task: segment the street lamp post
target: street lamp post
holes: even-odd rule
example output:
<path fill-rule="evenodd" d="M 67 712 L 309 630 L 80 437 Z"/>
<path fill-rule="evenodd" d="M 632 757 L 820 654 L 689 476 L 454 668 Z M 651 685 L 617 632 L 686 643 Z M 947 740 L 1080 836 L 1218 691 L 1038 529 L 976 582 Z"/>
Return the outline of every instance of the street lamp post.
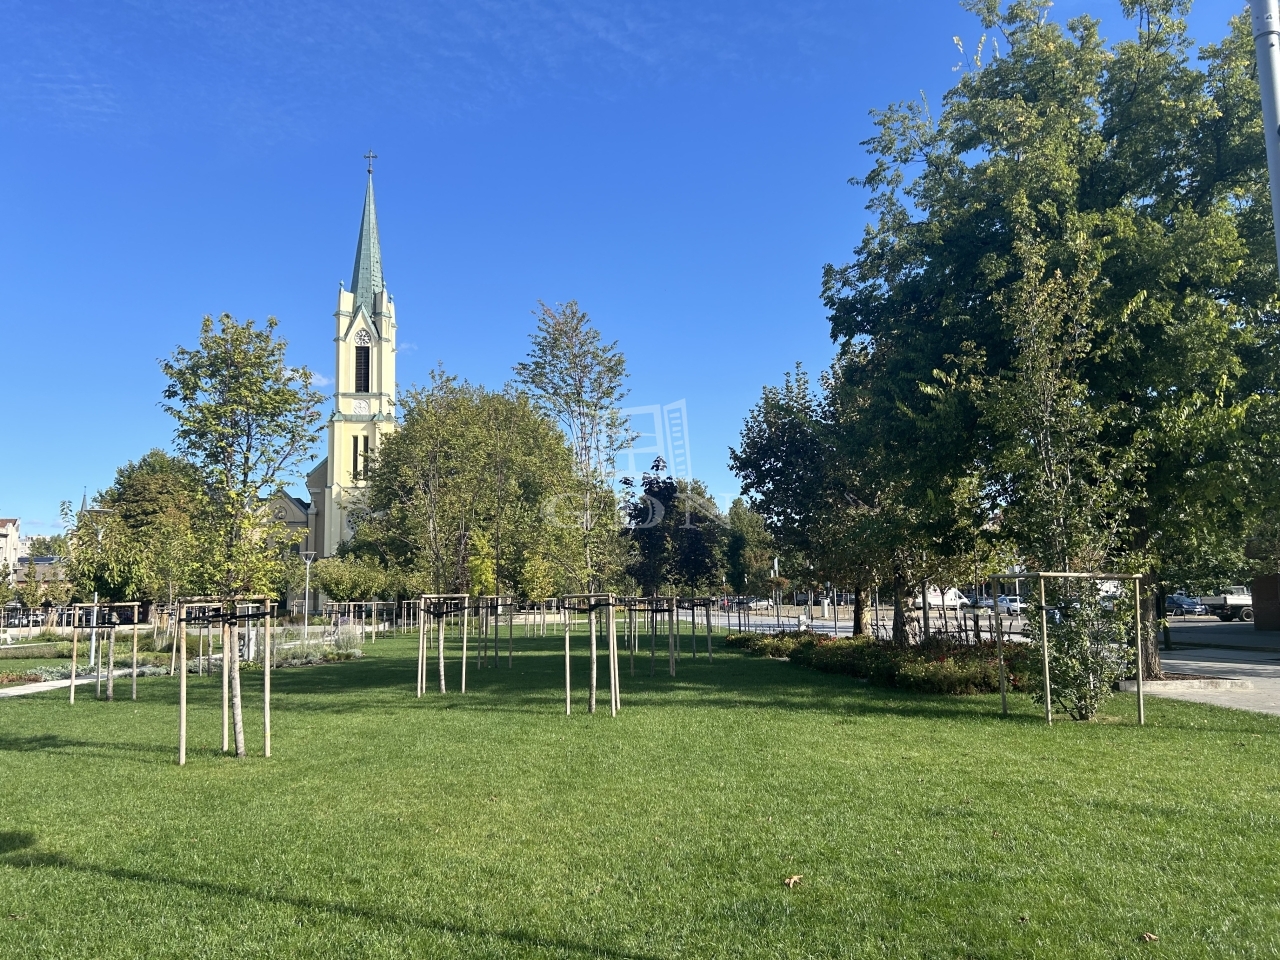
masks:
<path fill-rule="evenodd" d="M 1280 0 L 1250 0 L 1257 67 L 1257 77 L 1261 94 L 1264 136 L 1269 173 L 1274 227 L 1280 223 Z M 1275 235 L 1278 257 L 1280 257 L 1280 228 Z"/>
<path fill-rule="evenodd" d="M 304 551 L 301 555 L 304 561 L 306 570 L 304 594 L 304 607 L 303 611 L 304 621 L 304 650 L 307 649 L 309 637 L 309 597 L 310 567 L 316 555 L 314 551 Z"/>

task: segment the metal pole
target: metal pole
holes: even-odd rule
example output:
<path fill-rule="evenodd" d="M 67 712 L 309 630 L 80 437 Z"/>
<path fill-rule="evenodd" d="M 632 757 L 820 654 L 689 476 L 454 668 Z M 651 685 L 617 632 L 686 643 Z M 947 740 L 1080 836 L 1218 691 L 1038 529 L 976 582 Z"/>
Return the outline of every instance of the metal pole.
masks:
<path fill-rule="evenodd" d="M 1047 629 L 1047 615 L 1045 585 L 1043 576 L 1039 576 L 1040 613 L 1041 621 L 1043 653 L 1043 672 L 1046 720 L 1048 724 L 1052 726 L 1050 674 L 1050 660 Z"/>
<path fill-rule="evenodd" d="M 1270 183 L 1273 218 L 1273 228 L 1280 223 L 1280 0 L 1250 0 L 1257 65 L 1257 72 L 1262 102 L 1263 124 Z M 1280 229 L 1275 234 L 1278 261 L 1280 261 Z"/>

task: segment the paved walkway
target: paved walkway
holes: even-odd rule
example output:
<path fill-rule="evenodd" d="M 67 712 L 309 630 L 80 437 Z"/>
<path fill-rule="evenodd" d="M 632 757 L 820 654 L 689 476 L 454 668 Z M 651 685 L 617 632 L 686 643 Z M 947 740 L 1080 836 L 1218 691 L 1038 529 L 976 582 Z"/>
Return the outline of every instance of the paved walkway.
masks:
<path fill-rule="evenodd" d="M 1247 680 L 1252 683 L 1252 689 L 1160 691 L 1156 683 L 1146 686 L 1147 694 L 1280 715 L 1280 633 L 1256 631 L 1251 624 L 1222 623 L 1211 617 L 1197 618 L 1171 618 L 1171 636 L 1176 650 L 1161 652 L 1162 665 L 1167 672 L 1191 674 Z"/>
<path fill-rule="evenodd" d="M 0 698 L 6 698 L 44 692 L 57 689 L 68 690 L 69 678 L 56 680 L 35 682 L 0 688 Z M 86 676 L 77 676 L 75 685 L 80 686 L 96 682 L 96 674 Z M 117 669 L 115 673 L 117 678 L 127 677 L 131 674 L 129 669 Z M 105 686 L 106 674 L 103 678 Z"/>

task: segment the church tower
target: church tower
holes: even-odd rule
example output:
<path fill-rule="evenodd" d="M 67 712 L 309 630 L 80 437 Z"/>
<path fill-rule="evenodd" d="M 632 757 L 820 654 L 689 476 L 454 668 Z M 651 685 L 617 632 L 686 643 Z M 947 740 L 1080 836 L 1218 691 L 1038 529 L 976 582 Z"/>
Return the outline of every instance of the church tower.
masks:
<path fill-rule="evenodd" d="M 335 369 L 332 413 L 328 422 L 328 457 L 313 470 L 306 483 L 312 494 L 314 537 L 311 541 L 320 556 L 333 556 L 341 542 L 350 536 L 349 512 L 367 485 L 369 457 L 377 451 L 383 438 L 395 429 L 395 377 L 396 329 L 394 303 L 383 282 L 371 162 L 350 289 L 340 286 L 335 314 Z"/>

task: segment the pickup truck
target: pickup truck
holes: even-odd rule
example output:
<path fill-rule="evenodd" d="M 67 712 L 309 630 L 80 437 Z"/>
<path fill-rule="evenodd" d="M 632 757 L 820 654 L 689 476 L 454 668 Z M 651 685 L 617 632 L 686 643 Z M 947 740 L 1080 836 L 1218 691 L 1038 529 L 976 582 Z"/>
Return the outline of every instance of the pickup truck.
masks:
<path fill-rule="evenodd" d="M 1242 585 L 1237 585 L 1228 588 L 1221 594 L 1200 597 L 1199 601 L 1206 606 L 1208 612 L 1224 622 L 1238 619 L 1245 622 L 1252 622 L 1254 618 L 1250 588 Z"/>

